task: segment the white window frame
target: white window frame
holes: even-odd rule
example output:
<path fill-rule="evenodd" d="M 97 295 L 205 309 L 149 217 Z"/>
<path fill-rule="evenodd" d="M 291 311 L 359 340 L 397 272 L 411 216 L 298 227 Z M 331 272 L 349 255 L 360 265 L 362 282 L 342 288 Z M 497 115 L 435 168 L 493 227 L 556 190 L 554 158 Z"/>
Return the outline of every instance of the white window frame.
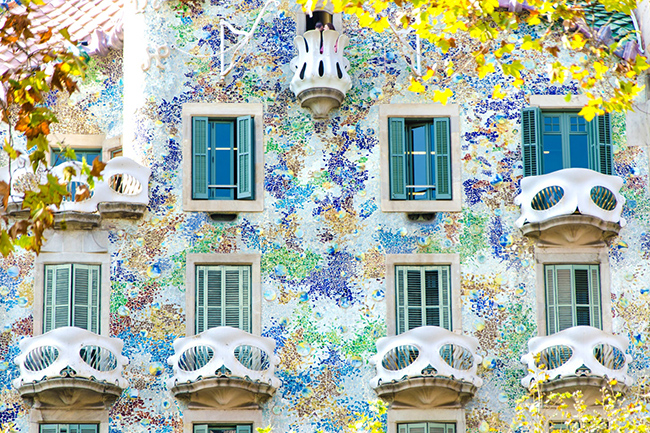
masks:
<path fill-rule="evenodd" d="M 203 265 L 207 266 L 232 265 L 247 265 L 251 267 L 251 330 L 253 335 L 261 335 L 261 254 L 224 254 L 202 253 L 192 253 L 186 255 L 186 336 L 195 336 L 196 305 L 196 266 Z M 215 422 L 208 420 L 209 423 Z M 217 422 L 221 423 L 221 419 Z"/>
<path fill-rule="evenodd" d="M 395 266 L 450 266 L 450 272 L 451 315 L 452 327 L 452 331 L 462 331 L 462 317 L 460 291 L 460 256 L 457 254 L 386 254 L 386 293 L 385 291 L 386 310 L 387 335 L 392 336 L 396 335 L 396 279 Z"/>
<path fill-rule="evenodd" d="M 50 239 L 44 246 L 41 253 L 35 260 L 34 275 L 33 335 L 37 336 L 43 334 L 44 313 L 45 265 L 69 264 L 100 265 L 100 312 L 99 335 L 109 337 L 110 319 L 110 290 L 111 286 L 110 273 L 111 259 L 107 249 L 108 241 L 108 235 L 105 231 L 81 231 L 58 231 L 49 235 Z"/>
<path fill-rule="evenodd" d="M 102 149 L 101 157 L 102 162 L 106 162 L 112 159 L 112 155 L 113 151 L 122 148 L 122 136 L 116 137 L 108 138 L 103 134 L 65 134 L 53 133 L 51 142 L 53 145 L 53 150 L 58 149 L 57 143 L 61 142 L 74 149 L 84 150 L 89 149 Z M 50 163 L 51 154 L 47 153 L 47 158 Z"/>
<path fill-rule="evenodd" d="M 425 213 L 448 211 L 461 212 L 462 198 L 460 123 L 460 109 L 458 104 L 385 104 L 379 106 L 379 124 L 380 164 L 381 188 L 381 211 L 386 212 Z M 388 120 L 396 117 L 410 119 L 449 118 L 451 130 L 450 142 L 451 160 L 451 182 L 452 200 L 391 200 L 389 158 L 390 160 Z"/>
<path fill-rule="evenodd" d="M 608 255 L 605 248 L 572 248 L 569 253 L 564 249 L 550 249 L 538 247 L 536 253 L 536 307 L 538 336 L 547 336 L 546 307 L 546 298 L 545 265 L 563 264 L 580 265 L 598 265 L 599 269 L 602 331 L 612 334 L 611 277 L 611 272 Z"/>
<path fill-rule="evenodd" d="M 40 424 L 99 424 L 98 433 L 109 433 L 109 411 L 104 409 L 82 410 L 69 411 L 58 409 L 33 408 L 30 412 L 29 421 L 29 433 L 40 433 Z"/>
<path fill-rule="evenodd" d="M 263 104 L 253 103 L 187 103 L 182 105 L 182 140 L 183 160 L 182 164 L 183 176 L 183 184 L 182 188 L 183 198 L 183 211 L 190 212 L 229 213 L 250 212 L 262 212 L 264 208 L 264 133 Z M 254 198 L 250 200 L 204 200 L 192 199 L 192 117 L 204 117 L 228 119 L 251 115 L 254 120 Z"/>
<path fill-rule="evenodd" d="M 431 422 L 452 423 L 456 423 L 456 433 L 466 433 L 465 409 L 459 408 L 431 408 L 429 409 L 389 409 L 387 412 L 387 424 L 388 426 L 387 433 L 398 433 L 398 424 L 409 423 Z"/>

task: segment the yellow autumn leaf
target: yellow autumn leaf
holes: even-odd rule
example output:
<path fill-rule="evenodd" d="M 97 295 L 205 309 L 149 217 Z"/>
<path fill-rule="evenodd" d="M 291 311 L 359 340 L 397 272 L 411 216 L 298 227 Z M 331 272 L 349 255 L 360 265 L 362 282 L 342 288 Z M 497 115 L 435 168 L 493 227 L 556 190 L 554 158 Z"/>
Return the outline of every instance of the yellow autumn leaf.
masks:
<path fill-rule="evenodd" d="M 495 68 L 493 63 L 487 63 L 485 64 L 477 67 L 477 71 L 479 75 L 480 80 L 481 79 L 486 78 L 484 77 L 490 73 L 491 73 L 495 72 Z"/>
<path fill-rule="evenodd" d="M 416 93 L 420 93 L 425 91 L 426 90 L 422 83 L 412 77 L 410 77 L 410 86 L 409 84 L 408 90 L 413 92 Z"/>
<path fill-rule="evenodd" d="M 492 98 L 495 99 L 503 99 L 506 95 L 506 93 L 502 91 L 502 88 L 500 84 L 499 84 L 495 86 L 492 94 Z"/>
<path fill-rule="evenodd" d="M 443 105 L 446 105 L 450 97 L 453 96 L 453 92 L 449 89 L 448 88 L 443 91 L 437 90 L 434 91 L 434 99 L 433 97 L 434 102 L 439 102 Z"/>
<path fill-rule="evenodd" d="M 429 68 L 428 69 L 426 73 L 422 78 L 425 82 L 426 81 L 433 77 L 434 73 L 435 73 L 433 69 Z"/>

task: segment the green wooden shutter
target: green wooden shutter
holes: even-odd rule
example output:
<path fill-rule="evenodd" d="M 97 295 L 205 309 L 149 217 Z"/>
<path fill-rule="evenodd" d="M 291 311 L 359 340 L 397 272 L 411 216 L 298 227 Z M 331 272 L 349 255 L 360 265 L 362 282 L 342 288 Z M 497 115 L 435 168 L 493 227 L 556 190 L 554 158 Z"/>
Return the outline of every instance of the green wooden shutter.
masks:
<path fill-rule="evenodd" d="M 428 433 L 447 433 L 447 424 L 443 423 L 428 423 Z"/>
<path fill-rule="evenodd" d="M 427 423 L 409 423 L 411 424 L 407 424 L 408 428 L 408 433 L 427 433 Z"/>
<path fill-rule="evenodd" d="M 59 425 L 57 424 L 41 424 L 40 427 L 40 433 L 59 433 Z"/>
<path fill-rule="evenodd" d="M 208 199 L 209 195 L 208 185 L 209 181 L 209 169 L 210 165 L 209 144 L 209 123 L 207 117 L 192 117 L 192 197 L 195 199 Z"/>
<path fill-rule="evenodd" d="M 223 320 L 223 266 L 206 266 L 205 289 L 205 329 L 208 329 L 224 325 Z"/>
<path fill-rule="evenodd" d="M 53 291 L 52 316 L 52 328 L 47 331 L 65 326 L 71 326 L 70 313 L 70 284 L 72 265 L 53 265 L 54 270 Z"/>
<path fill-rule="evenodd" d="M 523 160 L 524 176 L 534 176 L 542 174 L 542 158 L 541 154 L 542 150 L 541 135 L 541 123 L 540 119 L 541 113 L 539 108 L 535 107 L 527 107 L 522 110 L 521 122 L 522 136 L 522 154 Z"/>
<path fill-rule="evenodd" d="M 79 433 L 98 433 L 98 425 L 96 424 L 80 424 L 79 427 Z"/>
<path fill-rule="evenodd" d="M 398 433 L 408 433 L 408 425 L 406 424 L 399 424 L 398 427 Z"/>
<path fill-rule="evenodd" d="M 248 284 L 244 280 L 245 276 L 242 267 L 226 267 L 225 271 L 225 288 L 224 293 L 225 321 L 224 325 L 241 329 L 249 332 L 248 323 L 244 323 L 244 310 L 248 309 L 244 298 L 244 285 Z"/>
<path fill-rule="evenodd" d="M 208 425 L 206 424 L 195 424 L 193 427 L 193 433 L 208 433 Z"/>
<path fill-rule="evenodd" d="M 557 308 L 555 284 L 555 271 L 553 266 L 545 266 L 546 304 L 547 334 L 551 335 L 557 332 L 557 313 L 556 315 Z"/>
<path fill-rule="evenodd" d="M 54 302 L 55 272 L 55 266 L 46 266 L 45 271 L 44 303 L 44 308 L 43 333 L 47 332 L 53 329 L 54 310 L 53 309 Z"/>
<path fill-rule="evenodd" d="M 447 423 L 446 426 L 446 433 L 456 433 L 456 424 L 454 423 Z"/>
<path fill-rule="evenodd" d="M 440 326 L 448 330 L 452 330 L 451 298 L 450 281 L 450 268 L 447 266 L 441 266 L 439 270 L 439 275 L 440 283 L 439 281 L 441 306 L 441 315 Z"/>
<path fill-rule="evenodd" d="M 405 296 L 406 306 L 406 330 L 410 330 L 422 326 L 424 323 L 423 288 L 423 272 L 421 268 L 417 267 L 406 267 L 406 292 Z"/>
<path fill-rule="evenodd" d="M 195 268 L 196 276 L 196 294 L 195 327 L 195 334 L 198 334 L 206 330 L 205 315 L 205 288 L 206 284 L 205 277 L 206 272 L 204 266 L 198 266 Z"/>
<path fill-rule="evenodd" d="M 72 266 L 73 275 L 72 284 L 73 310 L 72 313 L 72 325 L 95 333 L 99 333 L 99 266 L 91 265 L 82 265 L 76 264 Z"/>
<path fill-rule="evenodd" d="M 599 274 L 599 265 L 591 265 L 589 269 L 590 286 L 591 320 L 591 326 L 602 329 L 601 311 L 601 294 Z"/>
<path fill-rule="evenodd" d="M 405 122 L 403 118 L 389 118 L 389 138 L 390 194 L 391 199 L 396 200 L 407 200 L 406 184 L 407 182 L 406 161 L 406 139 Z"/>
<path fill-rule="evenodd" d="M 436 164 L 435 171 L 436 177 L 435 181 L 436 189 L 435 199 L 452 199 L 451 161 L 450 123 L 449 118 L 435 118 L 433 123 L 434 133 L 433 135 L 435 143 L 435 158 Z"/>
<path fill-rule="evenodd" d="M 79 425 L 75 424 L 68 424 L 67 427 L 67 433 L 80 433 Z"/>
<path fill-rule="evenodd" d="M 589 139 L 591 150 L 590 168 L 603 174 L 612 175 L 613 171 L 613 145 L 611 127 L 610 114 L 608 113 L 597 117 L 589 123 Z"/>
<path fill-rule="evenodd" d="M 237 199 L 253 199 L 254 179 L 254 122 L 251 116 L 237 117 Z"/>
<path fill-rule="evenodd" d="M 252 431 L 252 426 L 250 425 L 238 425 L 236 428 L 236 433 L 251 433 Z"/>
<path fill-rule="evenodd" d="M 568 265 L 555 265 L 555 283 L 557 308 L 556 311 L 557 318 L 556 320 L 558 332 L 571 327 L 575 325 L 574 306 L 575 306 L 573 272 L 572 266 Z"/>
<path fill-rule="evenodd" d="M 405 304 L 405 271 L 403 267 L 395 267 L 396 293 L 396 297 L 397 301 L 396 303 L 397 325 L 397 335 L 406 331 Z"/>

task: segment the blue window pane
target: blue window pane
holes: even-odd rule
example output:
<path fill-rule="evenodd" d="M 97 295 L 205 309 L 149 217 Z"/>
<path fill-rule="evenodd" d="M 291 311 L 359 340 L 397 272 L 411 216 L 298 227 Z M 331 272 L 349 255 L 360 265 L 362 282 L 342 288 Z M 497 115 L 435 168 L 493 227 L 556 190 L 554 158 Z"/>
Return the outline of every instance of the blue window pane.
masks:
<path fill-rule="evenodd" d="M 571 116 L 570 119 L 570 131 L 573 132 L 586 132 L 586 122 L 584 118 L 577 116 Z"/>
<path fill-rule="evenodd" d="M 589 151 L 588 142 L 588 137 L 585 133 L 584 135 L 570 135 L 570 168 L 589 168 L 589 160 L 588 155 Z"/>
<path fill-rule="evenodd" d="M 428 170 L 427 164 L 428 160 L 427 128 L 425 124 L 411 129 L 412 149 L 412 181 L 411 186 L 424 186 L 429 185 Z M 427 193 L 428 189 L 426 188 L 409 188 L 409 192 L 414 200 L 424 200 L 428 199 Z"/>
<path fill-rule="evenodd" d="M 560 132 L 560 117 L 545 117 L 544 120 L 544 132 Z"/>
<path fill-rule="evenodd" d="M 230 199 L 234 198 L 234 168 L 235 151 L 233 146 L 234 126 L 234 122 L 215 122 L 210 123 L 211 129 L 210 134 L 210 144 L 211 170 L 209 183 L 210 187 L 210 198 L 215 199 Z"/>
<path fill-rule="evenodd" d="M 543 156 L 544 172 L 549 173 L 563 169 L 562 135 L 552 134 L 544 134 L 543 139 Z"/>

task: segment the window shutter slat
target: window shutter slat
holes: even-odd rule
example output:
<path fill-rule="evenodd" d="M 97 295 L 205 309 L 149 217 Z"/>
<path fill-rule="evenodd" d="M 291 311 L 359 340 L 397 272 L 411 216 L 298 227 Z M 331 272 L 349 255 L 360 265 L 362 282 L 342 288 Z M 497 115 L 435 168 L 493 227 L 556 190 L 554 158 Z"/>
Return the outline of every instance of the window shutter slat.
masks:
<path fill-rule="evenodd" d="M 98 433 L 98 425 L 96 424 L 83 424 L 79 425 L 79 433 Z"/>
<path fill-rule="evenodd" d="M 46 266 L 45 271 L 46 276 L 45 278 L 44 301 L 44 323 L 43 332 L 46 333 L 53 329 L 54 317 L 54 309 L 53 311 L 54 299 L 55 275 L 56 274 L 54 266 Z"/>
<path fill-rule="evenodd" d="M 57 265 L 55 271 L 54 296 L 53 315 L 54 313 L 53 324 L 53 329 L 54 329 L 71 325 L 70 310 L 71 298 L 70 300 L 71 271 L 72 265 Z"/>
<path fill-rule="evenodd" d="M 73 265 L 73 277 L 72 284 L 73 304 L 72 325 L 83 329 L 90 330 L 91 295 L 90 266 L 82 265 Z"/>
<path fill-rule="evenodd" d="M 252 431 L 252 426 L 250 425 L 238 425 L 236 429 L 236 433 L 251 433 Z"/>
<path fill-rule="evenodd" d="M 408 433 L 426 433 L 427 427 L 427 423 L 415 423 L 411 424 L 408 424 Z"/>
<path fill-rule="evenodd" d="M 250 268 L 246 266 L 241 268 L 240 273 L 240 287 L 242 303 L 241 305 L 242 317 L 242 325 L 241 329 L 247 332 L 252 332 L 251 327 L 251 302 L 250 297 L 251 285 L 251 281 Z"/>
<path fill-rule="evenodd" d="M 429 423 L 429 428 L 428 433 L 446 433 L 446 424 L 442 423 Z"/>
<path fill-rule="evenodd" d="M 452 331 L 451 297 L 450 282 L 450 271 L 448 266 L 444 266 L 440 268 L 439 276 L 440 280 L 439 286 L 440 288 L 440 297 L 442 301 L 441 312 L 441 327 Z"/>
<path fill-rule="evenodd" d="M 242 306 L 240 278 L 239 268 L 227 267 L 225 271 L 225 295 L 224 299 L 225 313 L 225 321 L 224 325 L 242 329 L 241 313 L 240 309 Z"/>
<path fill-rule="evenodd" d="M 210 158 L 209 157 L 209 126 L 207 117 L 192 117 L 192 124 L 192 195 L 194 199 L 208 199 L 209 195 L 208 191 Z"/>
<path fill-rule="evenodd" d="M 405 304 L 405 271 L 403 267 L 396 267 L 396 296 L 397 300 L 396 304 L 397 314 L 397 334 L 402 333 L 406 331 Z"/>
<path fill-rule="evenodd" d="M 198 334 L 206 330 L 205 317 L 205 268 L 201 266 L 196 266 L 196 314 L 195 333 Z"/>
<path fill-rule="evenodd" d="M 196 433 L 208 433 L 208 425 L 206 424 L 195 424 L 193 427 L 193 432 Z"/>
<path fill-rule="evenodd" d="M 555 271 L 554 266 L 546 266 L 545 269 L 546 291 L 547 319 L 547 332 L 549 336 L 557 332 L 557 304 L 556 306 Z"/>
<path fill-rule="evenodd" d="M 405 122 L 403 118 L 389 118 L 389 134 L 390 174 L 390 198 L 396 200 L 406 200 L 407 196 L 406 187 L 406 143 Z"/>
<path fill-rule="evenodd" d="M 606 114 L 598 116 L 591 122 L 594 133 L 592 133 L 592 140 L 595 140 L 595 148 L 596 164 L 595 170 L 603 174 L 612 175 L 613 171 L 613 164 L 612 160 L 613 154 L 613 144 L 611 130 L 610 114 L 606 112 Z"/>
<path fill-rule="evenodd" d="M 599 266 L 595 265 L 591 265 L 589 270 L 590 276 L 590 289 L 591 297 L 590 295 L 591 305 L 591 326 L 602 329 L 601 311 L 601 304 L 599 270 Z"/>
<path fill-rule="evenodd" d="M 433 136 L 435 140 L 435 157 L 436 165 L 435 169 L 436 179 L 436 199 L 452 199 L 451 183 L 451 153 L 450 130 L 450 119 L 446 118 L 435 118 L 433 124 L 434 132 Z"/>
<path fill-rule="evenodd" d="M 90 273 L 90 297 L 91 295 L 90 304 L 90 330 L 95 333 L 100 334 L 100 302 L 101 270 L 101 266 L 92 266 Z"/>
<path fill-rule="evenodd" d="M 237 118 L 237 161 L 238 165 L 237 170 L 237 199 L 253 199 L 254 177 L 254 161 L 253 157 L 254 135 L 254 124 L 252 116 L 245 116 Z"/>
<path fill-rule="evenodd" d="M 223 320 L 224 311 L 223 298 L 223 267 L 221 266 L 206 267 L 205 290 L 205 304 L 206 308 L 205 315 L 206 329 L 208 329 L 224 325 Z"/>
<path fill-rule="evenodd" d="M 41 424 L 40 427 L 40 433 L 59 433 L 59 425 L 57 424 Z"/>
<path fill-rule="evenodd" d="M 521 122 L 522 136 L 522 154 L 523 160 L 524 176 L 535 176 L 542 173 L 541 164 L 542 160 L 541 155 L 541 123 L 540 119 L 541 113 L 539 108 L 535 107 L 527 107 L 522 110 Z"/>
<path fill-rule="evenodd" d="M 398 433 L 408 433 L 408 425 L 406 424 L 399 424 L 398 427 Z"/>

